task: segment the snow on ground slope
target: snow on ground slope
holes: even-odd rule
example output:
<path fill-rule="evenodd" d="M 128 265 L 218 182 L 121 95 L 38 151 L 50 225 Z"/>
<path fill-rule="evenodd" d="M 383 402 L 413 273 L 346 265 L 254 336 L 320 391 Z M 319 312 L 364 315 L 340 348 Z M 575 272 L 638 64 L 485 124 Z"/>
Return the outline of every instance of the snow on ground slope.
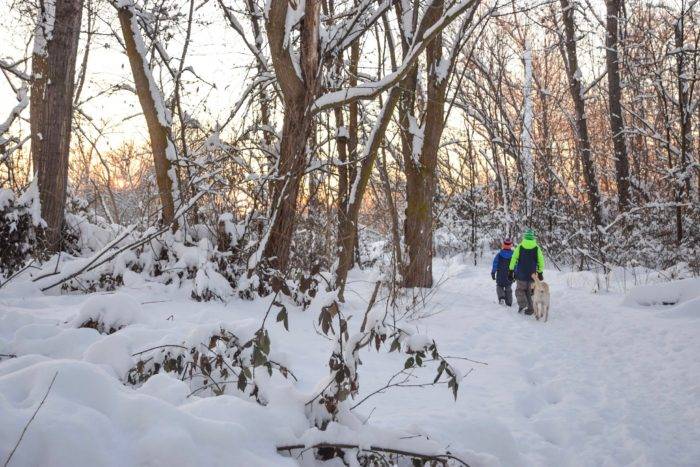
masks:
<path fill-rule="evenodd" d="M 695 294 L 676 306 L 642 305 L 619 294 L 592 294 L 590 290 L 570 288 L 567 274 L 545 271 L 553 294 L 549 323 L 543 324 L 497 304 L 487 265 L 476 267 L 454 260 L 435 264 L 440 286 L 427 297 L 421 316 L 406 323 L 417 332 L 434 337 L 442 354 L 486 362 L 487 366 L 458 358 L 451 361 L 465 373 L 456 402 L 446 387 L 398 388 L 373 396 L 355 410 L 371 428 L 401 430 L 403 437 L 423 434 L 468 459 L 472 466 L 700 466 L 700 312 Z M 19 280 L 0 290 L 0 354 L 19 355 L 0 363 L 0 459 L 3 463 L 56 374 L 56 381 L 44 404 L 27 431 L 10 465 L 92 466 L 97 465 L 227 465 L 241 466 L 296 465 L 293 459 L 277 455 L 275 445 L 298 442 L 308 429 L 303 405 L 325 375 L 332 344 L 313 330 L 318 309 L 290 310 L 288 333 L 276 322 L 269 325 L 273 350 L 291 368 L 299 382 L 274 379 L 266 385 L 267 408 L 235 396 L 197 398 L 186 384 L 168 375 L 158 375 L 136 390 L 119 382 L 133 360 L 130 355 L 151 346 L 179 339 L 195 330 L 224 323 L 243 329 L 258 324 L 270 300 L 197 303 L 188 299 L 188 291 L 143 281 L 130 283 L 116 298 L 121 307 L 136 307 L 120 325 L 126 326 L 110 336 L 74 326 L 77 321 L 102 310 L 106 297 L 41 295 L 30 283 Z M 368 350 L 362 354 L 359 400 L 384 384 L 390 375 L 403 367 L 404 356 Z M 372 289 L 373 272 L 353 271 L 346 310 L 362 313 Z M 687 287 L 700 289 L 697 278 Z M 425 382 L 435 373 L 425 370 Z"/>

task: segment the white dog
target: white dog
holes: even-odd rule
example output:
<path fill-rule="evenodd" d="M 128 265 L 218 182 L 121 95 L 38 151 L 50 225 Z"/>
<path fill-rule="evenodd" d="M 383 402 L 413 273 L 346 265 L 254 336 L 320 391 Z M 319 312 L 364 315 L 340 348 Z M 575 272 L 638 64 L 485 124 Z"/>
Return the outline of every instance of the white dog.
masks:
<path fill-rule="evenodd" d="M 547 283 L 543 281 L 540 281 L 537 274 L 533 272 L 532 277 L 534 281 L 532 291 L 532 302 L 536 319 L 544 318 L 545 323 L 548 319 L 548 314 L 550 302 L 550 296 L 549 287 Z"/>

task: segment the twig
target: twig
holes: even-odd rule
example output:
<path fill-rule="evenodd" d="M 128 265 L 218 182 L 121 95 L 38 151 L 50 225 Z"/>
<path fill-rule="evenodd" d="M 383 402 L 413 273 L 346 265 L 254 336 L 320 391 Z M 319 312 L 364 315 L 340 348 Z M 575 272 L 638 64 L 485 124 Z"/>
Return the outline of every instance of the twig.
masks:
<path fill-rule="evenodd" d="M 412 375 L 408 374 L 405 378 L 398 382 L 388 383 L 384 386 L 370 393 L 358 402 L 351 407 L 350 410 L 354 410 L 363 403 L 375 395 L 383 393 L 387 390 L 391 388 L 424 388 L 443 384 L 447 384 L 447 381 L 442 381 L 419 383 L 413 383 L 407 384 L 406 382 Z M 396 375 L 393 376 L 396 376 L 404 371 L 403 370 Z"/>
<path fill-rule="evenodd" d="M 16 272 L 7 279 L 7 280 L 0 284 L 0 288 L 4 287 L 4 286 L 16 277 L 20 275 L 23 272 L 31 267 L 35 261 L 35 259 L 32 259 L 28 264 Z"/>
<path fill-rule="evenodd" d="M 150 348 L 136 353 L 132 354 L 132 356 L 137 356 L 147 352 L 161 348 L 166 348 L 171 347 L 183 349 L 185 350 L 189 350 L 187 347 L 179 345 L 171 344 L 165 344 L 167 345 L 162 345 Z"/>
<path fill-rule="evenodd" d="M 17 449 L 23 438 L 29 426 L 34 419 L 46 400 L 49 393 L 58 375 L 58 370 L 54 375 L 52 380 L 47 390 L 40 403 L 36 409 L 33 414 L 24 427 L 18 440 L 8 457 L 4 464 L 4 467 L 8 466 L 11 459 Z"/>
<path fill-rule="evenodd" d="M 444 359 L 456 359 L 468 361 L 474 363 L 480 364 L 488 366 L 488 363 L 471 359 L 470 358 L 454 356 L 443 356 Z"/>
<path fill-rule="evenodd" d="M 381 285 L 381 281 L 377 281 L 372 294 L 366 310 L 361 327 L 361 332 L 365 332 L 368 316 L 375 303 L 378 291 Z"/>

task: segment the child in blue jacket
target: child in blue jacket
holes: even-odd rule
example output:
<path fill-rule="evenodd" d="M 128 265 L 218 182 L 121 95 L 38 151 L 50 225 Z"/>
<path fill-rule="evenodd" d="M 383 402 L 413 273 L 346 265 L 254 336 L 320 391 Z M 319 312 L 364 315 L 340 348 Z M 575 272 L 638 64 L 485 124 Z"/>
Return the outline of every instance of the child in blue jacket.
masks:
<path fill-rule="evenodd" d="M 508 306 L 512 306 L 512 291 L 511 287 L 513 282 L 509 277 L 509 266 L 513 254 L 512 247 L 512 241 L 509 239 L 505 239 L 502 244 L 502 248 L 494 258 L 492 266 L 491 276 L 496 282 L 497 295 L 500 304 L 504 304 Z"/>

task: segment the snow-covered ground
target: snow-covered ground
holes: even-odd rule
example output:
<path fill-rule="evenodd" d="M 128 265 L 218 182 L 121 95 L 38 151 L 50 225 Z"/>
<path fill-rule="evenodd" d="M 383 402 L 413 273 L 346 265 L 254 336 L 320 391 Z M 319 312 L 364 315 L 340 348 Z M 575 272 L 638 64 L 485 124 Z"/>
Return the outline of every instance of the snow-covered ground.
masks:
<path fill-rule="evenodd" d="M 367 427 L 354 430 L 360 444 L 376 443 L 393 430 L 404 445 L 431 448 L 410 435 L 428 435 L 435 443 L 466 459 L 473 466 L 699 466 L 700 456 L 700 279 L 691 279 L 675 285 L 635 291 L 629 295 L 591 293 L 590 287 L 574 288 L 571 274 L 545 271 L 553 294 L 549 323 L 541 323 L 496 303 L 494 286 L 486 266 L 474 267 L 456 259 L 435 264 L 440 283 L 417 318 L 407 324 L 417 332 L 434 337 L 443 356 L 466 357 L 486 365 L 458 358 L 451 361 L 465 373 L 456 402 L 446 387 L 396 388 L 370 398 L 355 410 Z M 273 319 L 268 323 L 274 356 L 289 367 L 299 381 L 259 377 L 268 406 L 235 396 L 196 397 L 187 384 L 163 373 L 153 377 L 137 390 L 120 382 L 136 359 L 130 355 L 153 346 L 192 339 L 223 323 L 244 333 L 258 328 L 269 300 L 197 303 L 188 298 L 190 292 L 136 279 L 112 296 L 42 295 L 33 284 L 17 279 L 0 291 L 0 354 L 17 354 L 0 362 L 0 460 L 4 462 L 55 377 L 54 385 L 11 459 L 10 465 L 111 466 L 136 465 L 216 465 L 239 466 L 297 465 L 295 459 L 278 455 L 274 446 L 319 440 L 304 415 L 304 404 L 328 371 L 326 366 L 333 344 L 314 330 L 319 308 L 313 304 L 308 310 L 289 309 L 289 333 Z M 364 349 L 360 370 L 360 395 L 356 401 L 385 384 L 390 375 L 403 367 L 405 355 Z M 372 271 L 353 271 L 345 309 L 363 313 L 375 279 Z M 112 327 L 127 326 L 110 336 L 75 326 L 87 316 L 99 316 Z M 331 425 L 331 434 L 346 439 L 353 434 Z M 649 300 L 670 287 L 676 287 L 659 300 Z M 424 381 L 432 381 L 434 370 L 425 369 Z M 671 299 L 676 305 L 660 304 Z"/>

